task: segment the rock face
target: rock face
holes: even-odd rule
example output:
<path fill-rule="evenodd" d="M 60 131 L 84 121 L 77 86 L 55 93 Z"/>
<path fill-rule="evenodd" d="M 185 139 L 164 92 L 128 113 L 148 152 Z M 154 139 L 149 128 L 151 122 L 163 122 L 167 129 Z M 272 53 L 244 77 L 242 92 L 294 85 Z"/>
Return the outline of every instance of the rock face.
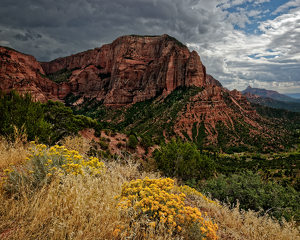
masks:
<path fill-rule="evenodd" d="M 11 49 L 0 47 L 0 90 L 3 92 L 7 92 L 13 90 L 13 89 L 21 93 L 26 92 L 31 92 L 34 98 L 39 101 L 45 101 L 49 99 L 58 100 L 57 96 L 58 90 L 58 85 L 43 76 L 45 74 L 43 69 L 40 64 L 33 56 L 23 54 Z"/>
<path fill-rule="evenodd" d="M 59 71 L 63 69 L 72 70 L 72 74 L 68 83 L 69 88 L 65 87 L 58 98 L 62 98 L 71 92 L 75 94 L 84 93 L 85 96 L 95 98 L 100 101 L 103 100 L 104 104 L 116 106 L 130 104 L 149 99 L 161 93 L 168 94 L 176 88 L 180 86 L 206 86 L 206 72 L 198 54 L 194 51 L 190 52 L 187 47 L 183 45 L 175 39 L 167 35 L 153 37 L 127 36 L 120 37 L 110 44 L 105 45 L 100 48 L 95 49 L 45 63 L 41 63 L 42 67 L 46 74 L 51 74 Z"/>
<path fill-rule="evenodd" d="M 262 127 L 258 122 L 262 122 L 262 119 L 252 107 L 245 97 L 237 90 L 230 91 L 220 86 L 219 82 L 216 80 L 217 82 L 211 85 L 209 85 L 202 91 L 192 97 L 185 108 L 179 115 L 173 130 L 179 135 L 183 137 L 182 131 L 184 130 L 191 139 L 193 139 L 193 134 L 196 136 L 199 134 L 199 130 L 202 123 L 204 124 L 207 137 L 207 141 L 211 144 L 214 143 L 218 143 L 218 124 L 223 123 L 228 129 L 232 129 L 234 131 L 239 131 L 236 129 L 236 123 L 241 121 L 249 126 L 253 130 L 250 134 L 254 135 L 257 134 L 261 134 Z M 232 141 L 238 140 L 232 135 Z M 193 129 L 196 133 L 192 133 Z"/>
<path fill-rule="evenodd" d="M 174 132 L 183 137 L 189 136 L 191 140 L 204 123 L 204 130 L 210 142 L 217 142 L 218 134 L 217 126 L 220 122 L 232 131 L 236 132 L 240 131 L 235 129 L 237 121 L 239 125 L 247 124 L 249 134 L 257 135 L 261 132 L 266 132 L 259 123 L 262 119 L 250 105 L 246 98 L 237 90 L 230 91 L 222 87 L 219 81 L 208 75 L 196 51 L 190 52 L 187 47 L 168 35 L 161 36 L 123 36 L 111 43 L 98 48 L 48 62 L 39 63 L 34 57 L 20 53 L 14 50 L 0 47 L 0 90 L 6 92 L 14 89 L 20 92 L 31 92 L 35 99 L 40 101 L 55 100 L 64 101 L 69 94 L 79 96 L 74 104 L 79 106 L 87 98 L 93 98 L 107 106 L 120 107 L 139 102 L 159 96 L 159 99 L 163 99 L 177 88 L 194 86 L 199 87 L 199 92 L 189 100 L 174 122 Z M 59 81 L 53 82 L 53 76 L 58 77 Z"/>
<path fill-rule="evenodd" d="M 206 76 L 206 85 L 210 85 L 222 87 L 222 84 L 217 80 L 210 75 L 208 73 Z"/>

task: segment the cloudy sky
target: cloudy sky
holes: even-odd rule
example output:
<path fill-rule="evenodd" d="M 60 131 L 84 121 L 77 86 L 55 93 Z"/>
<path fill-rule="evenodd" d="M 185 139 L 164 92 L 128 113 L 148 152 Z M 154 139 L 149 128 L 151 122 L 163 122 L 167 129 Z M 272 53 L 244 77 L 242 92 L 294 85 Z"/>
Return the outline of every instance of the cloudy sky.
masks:
<path fill-rule="evenodd" d="M 92 48 L 98 47 L 105 43 L 109 43 L 120 35 L 135 34 L 160 35 L 166 33 L 176 38 L 187 45 L 190 49 L 198 52 L 208 72 L 221 82 L 226 88 L 242 90 L 248 86 L 271 89 L 286 93 L 300 92 L 300 0 L 59 0 L 0 0 L 0 45 L 8 46 L 20 51 L 33 55 L 40 61 L 46 61 Z"/>

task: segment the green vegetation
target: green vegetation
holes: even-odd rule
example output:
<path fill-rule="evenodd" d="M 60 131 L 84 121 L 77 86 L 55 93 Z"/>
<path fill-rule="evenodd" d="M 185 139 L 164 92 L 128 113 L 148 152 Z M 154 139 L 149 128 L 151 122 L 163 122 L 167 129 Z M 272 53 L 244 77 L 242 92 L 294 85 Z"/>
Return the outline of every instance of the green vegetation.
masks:
<path fill-rule="evenodd" d="M 27 136 L 29 140 L 33 140 L 37 137 L 39 137 L 41 141 L 46 141 L 48 137 L 51 132 L 51 124 L 45 120 L 45 117 L 43 113 L 43 106 L 39 103 L 33 102 L 31 96 L 28 94 L 21 96 L 15 92 L 11 92 L 5 95 L 0 93 L 0 135 L 5 136 L 13 140 L 16 128 L 20 130 L 26 131 Z"/>
<path fill-rule="evenodd" d="M 294 186 L 298 190 L 300 190 L 299 185 L 299 180 L 297 181 L 300 169 L 300 153 L 299 149 L 290 152 L 282 153 L 274 153 L 264 154 L 252 153 L 230 154 L 219 154 L 218 157 L 215 157 L 217 171 L 228 176 L 231 174 L 248 170 L 256 172 L 259 172 L 262 177 L 266 180 L 271 180 L 279 182 L 284 186 L 289 185 Z"/>
<path fill-rule="evenodd" d="M 62 103 L 58 102 L 49 101 L 46 103 L 33 102 L 31 97 L 28 93 L 22 96 L 13 91 L 5 95 L 1 93 L 0 98 L 0 134 L 8 137 L 14 140 L 15 129 L 23 130 L 26 133 L 28 140 L 34 140 L 39 139 L 40 142 L 51 144 L 56 142 L 66 135 L 76 134 L 81 130 L 85 128 L 95 128 L 99 127 L 96 121 L 84 116 L 78 115 L 74 115 L 71 109 L 66 107 Z"/>
<path fill-rule="evenodd" d="M 86 99 L 82 105 L 72 108 L 76 114 L 82 114 L 98 120 L 104 128 L 108 128 L 127 133 L 134 132 L 143 138 L 147 138 L 149 139 L 148 143 L 152 143 L 159 144 L 164 141 L 165 137 L 169 137 L 176 136 L 173 127 L 179 112 L 183 110 L 190 98 L 202 90 L 202 88 L 194 87 L 188 88 L 179 88 L 175 90 L 164 99 L 155 98 L 133 104 L 132 106 L 119 109 L 117 109 L 106 107 L 101 103 L 93 99 Z M 69 105 L 76 101 L 77 97 L 72 95 L 69 95 L 66 100 Z M 200 143 L 203 136 L 203 128 L 200 127 L 199 137 L 197 137 Z"/>
<path fill-rule="evenodd" d="M 51 80 L 59 84 L 59 83 L 68 82 L 71 75 L 72 75 L 72 71 L 76 70 L 76 68 L 70 70 L 65 68 L 63 69 L 62 69 L 54 73 L 48 74 L 49 75 L 44 75 L 40 74 L 44 77 L 46 77 Z"/>
<path fill-rule="evenodd" d="M 195 87 L 182 87 L 175 90 L 165 98 L 157 97 L 122 108 L 105 107 L 103 103 L 93 99 L 84 98 L 83 104 L 72 106 L 81 96 L 77 96 L 70 94 L 65 99 L 67 106 L 71 106 L 73 110 L 76 114 L 81 114 L 99 120 L 101 128 L 108 128 L 129 135 L 130 132 L 135 132 L 138 137 L 149 139 L 148 144 L 160 144 L 166 140 L 179 135 L 174 132 L 174 126 L 177 122 L 181 112 L 185 112 L 185 108 L 192 97 L 204 89 Z M 299 125 L 300 117 L 294 113 L 288 112 L 288 116 L 292 116 L 292 123 L 288 123 L 288 117 L 282 118 L 284 115 L 279 115 L 278 119 L 273 120 L 257 119 L 267 132 L 261 134 L 257 134 L 257 129 L 249 124 L 238 118 L 231 119 L 234 120 L 226 125 L 221 120 L 209 130 L 217 136 L 217 144 L 210 146 L 207 136 L 206 128 L 209 128 L 209 123 L 204 123 L 203 119 L 193 123 L 192 128 L 192 136 L 190 136 L 183 130 L 180 132 L 185 140 L 192 141 L 197 145 L 198 149 L 207 150 L 217 149 L 227 153 L 254 151 L 263 152 L 267 153 L 275 149 L 279 150 L 292 147 L 297 138 L 295 126 Z M 232 101 L 228 94 L 224 93 L 225 102 L 239 113 L 240 109 Z M 280 131 L 276 131 L 279 127 Z"/>
<path fill-rule="evenodd" d="M 182 142 L 180 139 L 176 140 L 172 139 L 169 143 L 162 145 L 160 149 L 156 150 L 153 154 L 153 156 L 156 161 L 158 168 L 163 171 L 166 176 L 174 177 L 178 177 L 185 181 L 189 181 L 194 182 L 202 179 L 211 177 L 215 171 L 215 165 L 213 160 L 208 156 L 200 153 L 197 148 L 195 144 L 188 142 Z"/>
<path fill-rule="evenodd" d="M 87 128 L 97 128 L 98 125 L 96 121 L 88 117 L 80 115 L 74 115 L 72 109 L 65 107 L 63 103 L 57 102 L 49 101 L 42 105 L 43 109 L 43 113 L 47 122 L 51 124 L 51 129 L 52 133 L 50 135 L 50 142 L 54 143 L 59 140 L 63 137 L 67 135 L 73 134 L 77 134 L 81 130 Z"/>
<path fill-rule="evenodd" d="M 235 205 L 237 200 L 240 204 L 240 208 L 246 210 L 251 209 L 257 211 L 261 211 L 279 219 L 283 217 L 288 220 L 291 220 L 293 216 L 295 221 L 299 221 L 300 219 L 299 203 L 300 199 L 300 193 L 298 192 L 290 186 L 285 187 L 272 181 L 264 182 L 260 175 L 248 171 L 238 174 L 233 174 L 227 177 L 223 175 L 206 181 L 200 188 L 202 192 L 210 193 L 212 197 L 224 202 L 227 202 Z"/>
<path fill-rule="evenodd" d="M 0 96 L 0 134 L 14 139 L 15 129 L 23 129 L 29 140 L 38 140 L 47 144 L 54 144 L 67 135 L 72 135 L 85 128 L 95 128 L 97 136 L 104 127 L 108 136 L 114 136 L 116 132 L 121 131 L 129 135 L 128 147 L 135 150 L 138 144 L 144 147 L 147 153 L 147 149 L 154 144 L 161 144 L 160 148 L 154 150 L 151 169 L 158 168 L 165 176 L 176 177 L 179 181 L 194 187 L 222 201 L 235 205 L 238 199 L 240 209 L 260 211 L 264 214 L 269 214 L 278 219 L 282 218 L 300 220 L 298 203 L 299 199 L 299 185 L 300 153 L 299 148 L 287 153 L 267 153 L 262 147 L 266 140 L 259 136 L 253 139 L 249 139 L 250 130 L 246 124 L 241 121 L 234 122 L 235 130 L 225 126 L 220 121 L 217 125 L 218 139 L 222 150 L 232 154 L 217 153 L 216 149 L 207 150 L 203 145 L 206 136 L 204 122 L 194 123 L 192 127 L 192 136 L 188 137 L 187 133 L 182 133 L 191 142 L 184 142 L 180 139 L 174 140 L 175 133 L 173 129 L 176 119 L 184 108 L 191 97 L 199 92 L 202 88 L 178 88 L 164 99 L 155 98 L 120 109 L 111 109 L 92 99 L 86 99 L 80 107 L 72 109 L 59 102 L 49 101 L 45 103 L 33 102 L 29 94 L 21 96 L 14 92 Z M 292 123 L 287 127 L 296 133 L 290 139 L 300 138 L 296 127 L 298 123 L 298 114 L 287 112 L 287 118 L 275 110 L 264 108 L 261 114 L 277 116 L 274 121 L 288 121 L 289 116 Z M 92 155 L 116 159 L 110 153 L 109 143 L 107 139 L 102 138 L 87 154 Z M 226 143 L 231 139 L 240 138 L 244 144 L 230 146 Z M 81 97 L 70 94 L 67 98 L 70 105 Z M 12 180 L 21 181 L 27 180 L 11 174 Z M 49 179 L 44 175 L 52 172 L 41 172 L 42 180 Z M 245 151 L 259 149 L 258 153 L 249 153 Z M 121 143 L 116 146 L 121 150 L 125 147 Z M 165 144 L 165 137 L 172 140 Z M 84 114 L 90 117 L 74 114 L 74 112 L 78 114 Z M 25 172 L 28 176 L 32 180 L 28 172 Z M 95 117 L 98 121 L 89 118 Z"/>
<path fill-rule="evenodd" d="M 252 105 L 260 115 L 271 120 L 272 121 L 276 123 L 274 124 L 285 126 L 285 128 L 291 131 L 296 132 L 297 129 L 300 129 L 300 112 L 292 112 L 287 110 L 281 109 L 277 109 L 257 104 L 252 104 Z"/>
<path fill-rule="evenodd" d="M 137 149 L 136 148 L 138 144 L 138 140 L 135 135 L 130 135 L 129 138 L 128 143 L 128 147 L 133 149 Z"/>
<path fill-rule="evenodd" d="M 167 176 L 171 177 L 175 177 L 189 185 L 198 188 L 201 192 L 210 193 L 212 197 L 224 202 L 234 205 L 238 200 L 240 209 L 249 210 L 262 211 L 263 215 L 267 213 L 280 220 L 283 216 L 287 221 L 293 219 L 300 222 L 299 205 L 300 196 L 299 189 L 299 178 L 298 180 L 300 165 L 300 153 L 298 150 L 288 153 L 266 154 L 218 154 L 200 150 L 192 143 L 173 139 L 169 143 L 161 145 L 159 149 L 155 150 L 153 154 L 157 167 Z"/>

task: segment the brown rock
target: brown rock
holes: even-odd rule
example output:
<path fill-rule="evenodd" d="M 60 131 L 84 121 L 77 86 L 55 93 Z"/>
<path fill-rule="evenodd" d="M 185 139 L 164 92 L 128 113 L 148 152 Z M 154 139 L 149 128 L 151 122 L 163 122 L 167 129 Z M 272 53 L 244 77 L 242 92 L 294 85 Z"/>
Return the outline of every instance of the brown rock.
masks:
<path fill-rule="evenodd" d="M 124 36 L 117 39 L 112 43 L 98 48 L 48 62 L 38 63 L 34 57 L 3 48 L 1 48 L 1 80 L 0 89 L 7 91 L 14 89 L 21 91 L 30 91 L 39 100 L 44 101 L 49 99 L 58 100 L 62 100 L 70 93 L 76 95 L 80 94 L 86 97 L 95 98 L 111 106 L 120 106 L 134 103 L 152 98 L 159 94 L 164 93 L 164 97 L 178 87 L 183 86 L 203 86 L 207 85 L 205 68 L 196 52 L 189 52 L 188 48 L 166 34 L 161 36 L 148 37 L 132 36 Z M 57 84 L 49 80 L 46 76 L 64 70 L 70 70 L 72 73 L 67 82 Z"/>
<path fill-rule="evenodd" d="M 14 50 L 2 47 L 0 47 L 0 90 L 4 92 L 10 91 L 14 89 L 21 93 L 30 92 L 34 98 L 39 101 L 45 101 L 49 99 L 58 100 L 57 96 L 58 90 L 58 85 L 43 76 L 45 73 L 39 62 L 32 56 L 20 53 Z"/>
<path fill-rule="evenodd" d="M 95 97 L 99 100 L 103 100 L 106 105 L 113 105 L 117 106 L 124 105 L 146 100 L 151 98 L 162 92 L 168 94 L 180 86 L 203 86 L 206 84 L 205 79 L 205 68 L 202 64 L 200 58 L 196 52 L 190 53 L 187 47 L 182 45 L 168 35 L 163 35 L 154 37 L 126 36 L 118 38 L 112 43 L 99 48 L 63 58 L 57 59 L 48 63 L 42 63 L 42 67 L 47 74 L 53 73 L 63 69 L 80 69 L 73 72 L 69 82 L 71 88 L 70 92 L 75 94 L 82 93 L 86 96 L 91 97 Z M 68 92 L 64 92 L 58 98 L 63 98 Z"/>

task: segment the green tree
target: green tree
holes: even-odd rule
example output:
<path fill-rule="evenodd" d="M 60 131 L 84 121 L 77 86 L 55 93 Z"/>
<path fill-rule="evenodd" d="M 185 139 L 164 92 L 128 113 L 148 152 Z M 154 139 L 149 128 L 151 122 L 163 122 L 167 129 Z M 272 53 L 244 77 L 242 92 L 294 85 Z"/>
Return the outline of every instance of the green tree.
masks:
<path fill-rule="evenodd" d="M 215 165 L 213 160 L 209 157 L 199 152 L 195 144 L 188 142 L 182 142 L 180 139 L 176 140 L 172 139 L 169 143 L 162 145 L 159 150 L 154 151 L 153 156 L 156 161 L 158 168 L 164 172 L 167 176 L 174 177 L 179 177 L 184 180 L 208 178 L 214 174 L 215 170 Z"/>
<path fill-rule="evenodd" d="M 221 175 L 216 178 L 208 180 L 202 185 L 200 187 L 201 192 L 210 193 L 212 197 L 224 202 L 228 202 L 235 205 L 238 199 L 241 208 L 246 210 L 250 209 L 258 211 L 261 209 L 279 219 L 284 216 L 289 221 L 293 215 L 297 221 L 300 217 L 299 210 L 300 194 L 296 190 L 289 186 L 285 187 L 274 182 L 264 182 L 261 177 L 261 176 L 250 171 L 247 171 L 239 174 L 233 174 L 227 177 L 223 175 Z"/>
<path fill-rule="evenodd" d="M 13 139 L 14 135 L 14 127 L 17 127 L 19 129 L 24 128 L 25 131 L 29 140 L 33 140 L 37 137 L 44 142 L 47 139 L 51 130 L 51 125 L 45 120 L 42 107 L 39 102 L 33 102 L 32 98 L 30 94 L 26 94 L 22 96 L 14 91 L 11 92 L 7 94 L 0 93 L 0 135 L 3 135 Z"/>
<path fill-rule="evenodd" d="M 128 141 L 128 147 L 134 149 L 136 149 L 138 142 L 138 140 L 135 135 L 130 135 Z"/>

